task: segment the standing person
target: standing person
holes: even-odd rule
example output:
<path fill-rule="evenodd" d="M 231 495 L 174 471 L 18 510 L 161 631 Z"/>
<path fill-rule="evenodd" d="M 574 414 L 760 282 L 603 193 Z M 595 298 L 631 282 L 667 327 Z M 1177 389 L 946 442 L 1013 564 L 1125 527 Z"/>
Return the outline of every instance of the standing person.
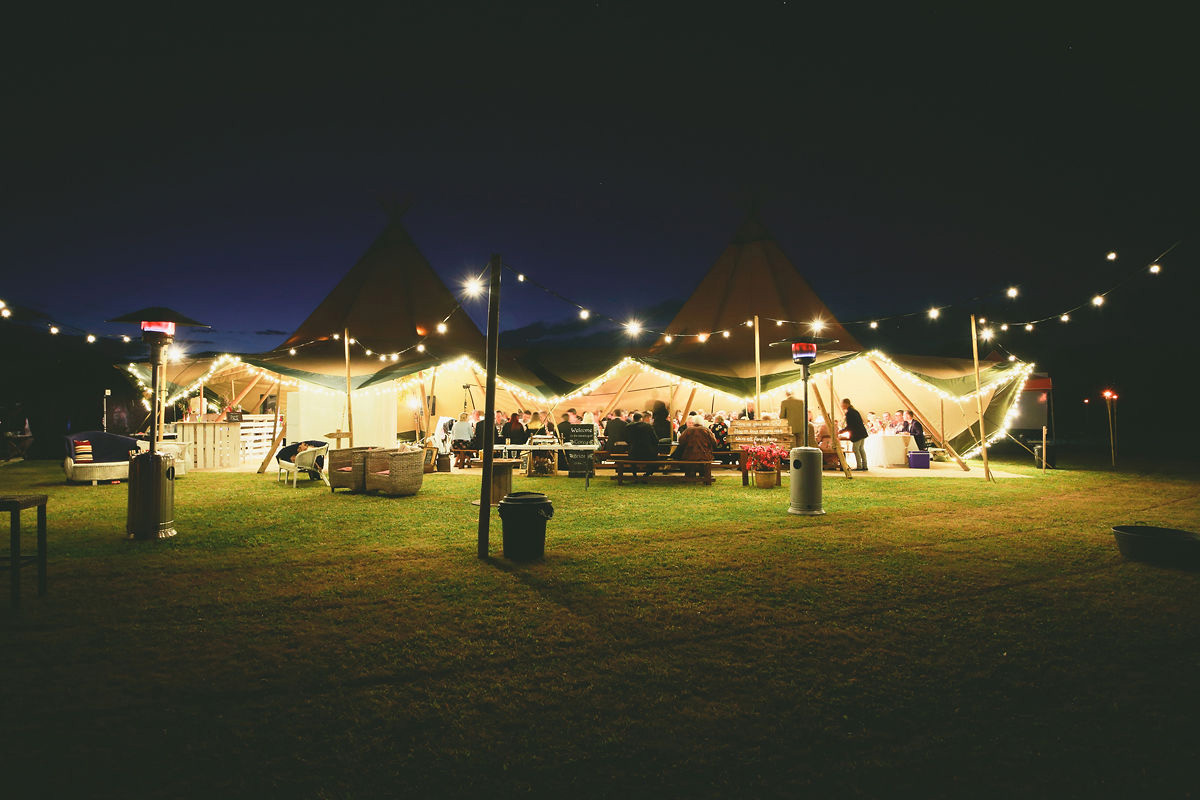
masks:
<path fill-rule="evenodd" d="M 652 426 L 659 440 L 665 439 L 669 440 L 672 439 L 673 430 L 669 417 L 669 413 L 666 404 L 660 400 L 654 402 L 653 406 L 652 417 L 653 422 Z"/>
<path fill-rule="evenodd" d="M 658 443 L 659 437 L 651 425 L 643 421 L 643 416 L 637 412 L 633 416 L 633 422 L 626 427 L 626 439 L 629 444 L 629 458 L 633 460 L 642 459 L 659 460 Z M 654 472 L 654 465 L 642 464 L 644 476 L 648 476 Z M 639 480 L 637 474 L 637 464 L 633 464 L 633 478 L 641 483 L 646 483 L 645 477 Z"/>
<path fill-rule="evenodd" d="M 904 410 L 897 410 L 893 418 L 896 430 L 894 431 L 897 433 L 905 433 L 909 432 L 909 426 L 904 414 Z"/>
<path fill-rule="evenodd" d="M 804 433 L 807 420 L 804 401 L 795 397 L 792 389 L 786 389 L 785 398 L 780 405 L 780 420 L 787 420 L 793 435 L 795 448 L 804 446 Z M 809 446 L 815 446 L 815 442 L 809 440 Z"/>
<path fill-rule="evenodd" d="M 864 443 L 868 435 L 860 412 L 852 406 L 851 401 L 847 398 L 843 398 L 841 404 L 845 417 L 846 426 L 840 430 L 839 434 L 848 433 L 853 447 L 857 471 L 867 471 L 867 462 Z"/>
<path fill-rule="evenodd" d="M 909 433 L 913 438 L 918 449 L 922 451 L 926 450 L 926 441 L 923 426 L 919 420 L 915 418 L 911 410 L 906 410 L 904 413 L 906 425 Z"/>

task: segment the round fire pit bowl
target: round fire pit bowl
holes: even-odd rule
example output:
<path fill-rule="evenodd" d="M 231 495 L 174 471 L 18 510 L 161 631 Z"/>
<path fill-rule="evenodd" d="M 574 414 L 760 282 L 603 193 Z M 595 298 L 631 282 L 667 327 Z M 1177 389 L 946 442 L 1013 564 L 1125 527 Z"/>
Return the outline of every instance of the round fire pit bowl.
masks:
<path fill-rule="evenodd" d="M 1120 553 L 1127 559 L 1186 569 L 1200 569 L 1200 534 L 1177 529 L 1142 525 L 1120 525 L 1112 528 Z"/>

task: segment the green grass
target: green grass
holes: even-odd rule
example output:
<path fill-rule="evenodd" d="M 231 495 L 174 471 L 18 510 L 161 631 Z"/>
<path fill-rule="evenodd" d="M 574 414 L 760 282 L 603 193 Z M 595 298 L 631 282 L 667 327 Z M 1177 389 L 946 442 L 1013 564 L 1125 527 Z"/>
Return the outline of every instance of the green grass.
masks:
<path fill-rule="evenodd" d="M 518 480 L 515 488 L 547 491 L 555 505 L 544 563 L 521 567 L 501 559 L 496 517 L 491 561 L 475 558 L 477 481 L 433 474 L 413 498 L 334 496 L 316 485 L 284 489 L 269 476 L 194 473 L 176 483 L 177 538 L 148 544 L 123 539 L 126 486 L 64 486 L 56 464 L 27 463 L 0 467 L 0 493 L 35 491 L 50 494 L 50 593 L 37 599 L 29 568 L 22 612 L 0 611 L 3 693 L 0 750 L 20 770 L 17 794 L 68 797 L 651 796 L 1186 796 L 1193 792 L 1200 660 L 1200 575 L 1122 561 L 1110 525 L 1133 521 L 1200 529 L 1200 475 L 1064 471 L 991 485 L 965 480 L 825 480 L 825 518 L 787 516 L 787 489 L 757 490 L 725 478 L 713 486 L 615 486 L 612 481 Z"/>

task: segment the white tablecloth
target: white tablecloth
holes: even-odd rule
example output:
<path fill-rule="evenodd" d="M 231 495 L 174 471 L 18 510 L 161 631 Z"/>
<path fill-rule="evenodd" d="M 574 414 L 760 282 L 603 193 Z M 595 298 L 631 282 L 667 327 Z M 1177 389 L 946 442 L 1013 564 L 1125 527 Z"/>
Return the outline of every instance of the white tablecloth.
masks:
<path fill-rule="evenodd" d="M 872 467 L 908 467 L 907 455 L 908 451 L 916 449 L 911 436 L 907 434 L 870 434 L 865 443 L 868 465 Z"/>

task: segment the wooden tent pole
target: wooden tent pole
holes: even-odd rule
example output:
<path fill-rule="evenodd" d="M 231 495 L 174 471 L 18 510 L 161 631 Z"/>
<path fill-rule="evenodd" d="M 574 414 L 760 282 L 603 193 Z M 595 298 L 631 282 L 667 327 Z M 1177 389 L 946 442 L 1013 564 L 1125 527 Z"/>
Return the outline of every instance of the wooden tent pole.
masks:
<path fill-rule="evenodd" d="M 255 406 L 256 411 L 253 413 L 261 413 L 262 408 L 267 400 L 272 394 L 276 394 L 281 384 L 281 378 L 278 378 L 274 385 L 272 387 Z"/>
<path fill-rule="evenodd" d="M 762 419 L 761 396 L 761 374 L 760 351 L 760 341 L 759 318 L 757 314 L 753 317 L 754 333 L 755 363 L 755 406 L 756 418 Z"/>
<path fill-rule="evenodd" d="M 873 358 L 867 358 L 868 361 L 884 381 L 892 390 L 904 406 L 912 411 L 914 416 L 920 421 L 925 429 L 932 432 L 936 438 L 940 440 L 947 452 L 959 465 L 965 471 L 970 471 L 969 467 L 951 446 L 943 433 L 934 427 L 931 423 L 905 395 Z"/>
<path fill-rule="evenodd" d="M 351 395 L 352 389 L 351 379 L 350 346 L 348 328 L 344 328 L 343 335 L 345 360 L 346 374 L 346 400 L 347 420 L 349 437 L 349 447 L 354 448 L 354 430 L 352 410 L 352 399 Z"/>
<path fill-rule="evenodd" d="M 833 423 L 833 419 L 826 408 L 818 388 L 813 387 L 813 392 L 831 435 L 831 447 L 836 454 L 840 465 L 845 475 L 848 479 L 853 478 L 851 471 L 846 460 L 837 436 L 837 430 Z M 803 423 L 810 424 L 806 418 Z M 804 414 L 807 418 L 807 407 Z M 819 446 L 819 441 L 814 446 Z"/>
<path fill-rule="evenodd" d="M 940 418 L 941 430 L 944 431 L 945 429 L 945 411 L 944 398 L 940 398 Z"/>
<path fill-rule="evenodd" d="M 683 418 L 686 422 L 686 418 L 691 409 L 695 396 L 697 392 L 698 386 L 693 386 L 683 411 Z"/>
<path fill-rule="evenodd" d="M 262 378 L 262 373 L 256 375 L 254 380 L 247 384 L 243 390 L 238 394 L 234 398 L 229 404 L 229 408 L 233 408 L 237 406 Z M 224 410 L 218 416 L 216 421 L 221 422 L 225 421 L 228 412 Z"/>
<path fill-rule="evenodd" d="M 1042 474 L 1044 477 L 1046 470 L 1046 462 L 1047 430 L 1047 426 L 1042 426 L 1042 441 L 1041 460 L 1042 462 L 1041 467 Z"/>
<path fill-rule="evenodd" d="M 272 443 L 260 466 L 257 471 L 258 475 L 264 473 L 271 459 L 275 454 L 279 447 L 279 445 L 286 433 L 286 420 L 284 420 L 282 426 L 279 425 L 278 415 L 276 418 L 276 425 L 277 429 L 273 437 Z"/>
<path fill-rule="evenodd" d="M 606 418 L 608 414 L 615 410 L 629 387 L 638 374 L 638 370 L 634 370 L 622 384 L 617 392 L 601 414 Z"/>
<path fill-rule="evenodd" d="M 978 416 L 980 439 L 980 450 L 984 467 L 985 479 L 989 481 L 995 480 L 990 471 L 987 449 L 987 442 L 984 423 L 978 351 L 978 345 L 975 315 L 971 314 L 970 319 L 972 346 L 976 387 L 976 403 Z"/>

